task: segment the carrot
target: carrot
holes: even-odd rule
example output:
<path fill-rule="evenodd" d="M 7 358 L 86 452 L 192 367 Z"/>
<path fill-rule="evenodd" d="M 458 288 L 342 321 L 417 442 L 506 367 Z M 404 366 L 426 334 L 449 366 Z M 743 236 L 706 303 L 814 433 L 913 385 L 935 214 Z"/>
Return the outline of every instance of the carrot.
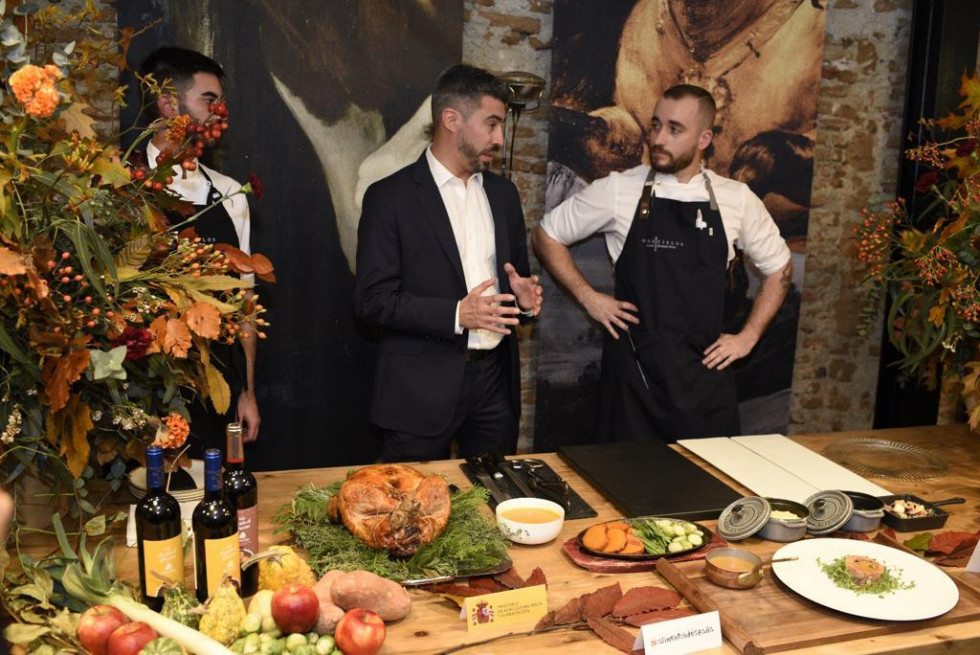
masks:
<path fill-rule="evenodd" d="M 616 553 L 622 550 L 627 545 L 627 537 L 626 532 L 620 529 L 607 529 L 607 543 L 604 552 Z"/>
<path fill-rule="evenodd" d="M 606 526 L 603 524 L 598 524 L 587 529 L 582 538 L 582 542 L 585 547 L 594 551 L 604 551 L 608 541 Z"/>

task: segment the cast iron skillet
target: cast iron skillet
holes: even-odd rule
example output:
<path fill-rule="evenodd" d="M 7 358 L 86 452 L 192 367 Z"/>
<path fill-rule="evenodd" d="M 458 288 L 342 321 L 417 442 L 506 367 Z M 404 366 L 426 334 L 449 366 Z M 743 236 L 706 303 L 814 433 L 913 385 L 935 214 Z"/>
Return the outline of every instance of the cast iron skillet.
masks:
<path fill-rule="evenodd" d="M 900 532 L 912 532 L 936 529 L 943 527 L 949 517 L 948 513 L 938 507 L 942 505 L 960 504 L 965 503 L 965 498 L 959 497 L 930 502 L 911 494 L 896 494 L 898 495 L 883 496 L 879 499 L 886 505 L 882 522 Z M 896 500 L 900 500 L 919 503 L 932 512 L 926 516 L 903 518 L 889 511 L 887 506 Z"/>

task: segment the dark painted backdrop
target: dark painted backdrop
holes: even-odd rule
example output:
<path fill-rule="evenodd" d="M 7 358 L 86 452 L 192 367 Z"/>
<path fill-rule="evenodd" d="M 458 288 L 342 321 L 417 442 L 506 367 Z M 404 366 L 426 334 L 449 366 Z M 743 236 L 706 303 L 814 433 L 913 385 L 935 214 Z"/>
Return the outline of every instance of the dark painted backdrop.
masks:
<path fill-rule="evenodd" d="M 118 0 L 120 26 L 138 26 L 161 21 L 135 43 L 129 59 L 134 66 L 156 45 L 169 44 L 198 49 L 224 65 L 231 125 L 214 160 L 220 170 L 242 181 L 255 172 L 265 186 L 265 199 L 252 198 L 252 250 L 267 255 L 276 266 L 277 284 L 259 286 L 261 302 L 269 308 L 269 339 L 260 343 L 256 384 L 262 419 L 260 440 L 246 451 L 250 468 L 264 470 L 364 463 L 375 460 L 381 442 L 367 421 L 374 357 L 374 339 L 354 322 L 351 305 L 354 276 L 340 239 L 340 230 L 356 228 L 356 215 L 337 216 L 334 195 L 353 199 L 354 190 L 335 182 L 338 176 L 354 179 L 360 160 L 352 155 L 328 182 L 322 149 L 332 143 L 315 137 L 322 132 L 357 139 L 360 123 L 354 120 L 347 129 L 340 126 L 345 117 L 361 112 L 373 117 L 373 139 L 385 141 L 418 109 L 440 70 L 461 60 L 462 0 L 413 3 L 340 0 L 309 2 L 298 0 Z M 302 127 L 296 117 L 297 106 L 315 118 Z M 132 120 L 138 101 L 133 99 L 122 123 Z M 292 111 L 285 103 L 282 88 L 288 88 L 294 103 Z M 284 85 L 277 90 L 272 74 Z"/>

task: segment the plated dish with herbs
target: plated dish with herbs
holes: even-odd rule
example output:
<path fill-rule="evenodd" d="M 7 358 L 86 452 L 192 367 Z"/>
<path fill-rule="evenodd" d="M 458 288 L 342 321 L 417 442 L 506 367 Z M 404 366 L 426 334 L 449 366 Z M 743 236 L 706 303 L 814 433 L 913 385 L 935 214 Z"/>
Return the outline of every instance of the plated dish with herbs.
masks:
<path fill-rule="evenodd" d="M 772 569 L 777 578 L 793 591 L 820 605 L 856 616 L 874 619 L 898 621 L 922 620 L 942 615 L 952 609 L 958 601 L 959 593 L 954 581 L 940 569 L 915 555 L 875 543 L 848 539 L 811 539 L 787 544 L 773 555 L 774 559 L 796 557 L 796 561 L 774 562 Z"/>

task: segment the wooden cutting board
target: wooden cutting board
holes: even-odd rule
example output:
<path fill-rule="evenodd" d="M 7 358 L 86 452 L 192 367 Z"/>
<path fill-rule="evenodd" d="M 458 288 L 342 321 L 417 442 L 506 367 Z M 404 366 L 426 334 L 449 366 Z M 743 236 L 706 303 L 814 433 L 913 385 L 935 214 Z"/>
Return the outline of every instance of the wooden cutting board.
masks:
<path fill-rule="evenodd" d="M 758 655 L 870 637 L 976 620 L 980 617 L 980 593 L 957 580 L 960 596 L 958 604 L 949 612 L 939 617 L 922 621 L 888 622 L 856 617 L 832 610 L 803 598 L 786 587 L 767 569 L 765 579 L 757 586 L 748 590 L 732 590 L 715 585 L 703 577 L 704 562 L 688 562 L 676 564 L 662 558 L 657 565 L 657 571 L 693 605 L 701 612 L 718 610 L 721 614 L 723 635 L 744 655 Z"/>

